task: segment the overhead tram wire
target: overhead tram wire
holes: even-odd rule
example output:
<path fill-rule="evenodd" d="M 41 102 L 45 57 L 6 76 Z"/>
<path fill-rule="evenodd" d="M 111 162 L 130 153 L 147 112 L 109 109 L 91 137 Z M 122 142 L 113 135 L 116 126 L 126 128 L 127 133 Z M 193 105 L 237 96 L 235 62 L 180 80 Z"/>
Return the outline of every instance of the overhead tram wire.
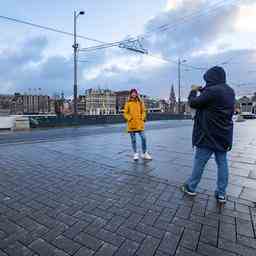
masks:
<path fill-rule="evenodd" d="M 92 47 L 84 48 L 83 48 L 79 50 L 83 52 L 90 51 L 94 51 L 109 48 L 117 46 L 119 46 L 120 43 L 128 41 L 130 39 L 126 40 L 110 43 L 106 43 Z M 223 1 L 219 1 L 221 2 L 213 3 L 215 4 L 211 6 L 211 8 L 208 8 L 208 11 L 212 11 L 212 8 L 214 6 L 218 5 L 218 7 L 213 10 L 215 10 L 220 8 L 226 5 L 223 5 Z M 201 12 L 196 12 L 192 14 L 190 14 L 190 15 L 186 17 L 186 16 L 181 19 L 188 18 L 192 17 L 192 15 L 200 13 Z M 192 67 L 196 69 L 200 69 L 202 70 L 203 68 L 196 67 Z M 146 37 L 146 36 L 147 33 L 142 36 L 141 37 Z M 165 26 L 168 24 L 160 26 L 160 27 Z M 232 0 L 232 2 L 236 1 L 238 0 Z M 137 36 L 138 39 L 140 36 Z M 153 56 L 151 55 L 151 57 L 155 57 Z M 222 3 L 222 5 L 219 4 Z M 202 11 L 205 12 L 205 11 L 206 10 Z M 154 31 L 149 31 L 152 32 Z M 187 63 L 186 65 L 188 66 Z M 202 12 L 201 14 L 203 14 Z M 169 23 L 168 25 L 170 25 Z M 173 23 L 172 25 L 174 25 Z M 135 39 L 134 41 L 136 41 Z"/>
<path fill-rule="evenodd" d="M 140 36 L 137 36 L 137 38 L 141 37 L 141 38 L 149 36 L 150 33 L 155 32 L 160 29 L 163 29 L 164 25 L 169 27 L 164 29 L 164 31 L 169 30 L 178 24 L 179 25 L 185 24 L 186 23 L 188 18 L 198 18 L 201 16 L 206 14 L 211 11 L 216 10 L 226 5 L 227 5 L 227 1 L 224 5 L 224 1 L 220 1 L 220 2 L 215 3 L 207 9 L 205 13 L 205 8 L 203 11 L 199 12 L 198 11 L 186 16 L 176 20 L 176 23 L 168 24 L 163 25 L 159 27 Z M 23 24 L 35 27 L 46 30 L 63 34 L 71 36 L 73 36 L 73 33 L 68 32 L 61 30 L 29 22 L 18 19 L 12 18 L 5 16 L 0 15 L 0 18 L 14 22 Z M 107 43 L 93 38 L 78 35 L 78 37 L 91 41 L 96 42 L 101 44 L 93 47 L 83 48 L 79 51 L 96 50 L 103 49 L 118 46 L 120 43 L 128 41 L 126 40 L 111 43 Z M 200 70 L 204 70 L 207 68 L 197 67 L 183 63 L 182 65 L 193 69 Z M 172 60 L 168 60 L 154 56 L 150 54 L 148 54 L 149 56 L 160 59 L 164 61 L 172 62 L 177 64 L 177 62 Z M 238 0 L 232 0 L 231 3 L 235 1 L 240 1 Z M 216 8 L 213 9 L 214 5 Z"/>
<path fill-rule="evenodd" d="M 70 32 L 68 32 L 58 29 L 42 25 L 30 22 L 15 18 L 13 18 L 6 16 L 0 15 L 0 19 L 4 19 L 11 22 L 14 22 L 26 25 L 31 26 L 42 29 L 50 31 L 59 33 L 70 36 L 74 36 L 74 34 Z M 94 38 L 93 38 L 80 35 L 77 35 L 77 37 L 102 44 L 109 44 L 105 42 Z M 194 12 L 194 13 L 189 15 L 182 18 L 183 20 L 187 18 L 193 18 L 193 15 L 198 14 L 200 14 L 200 12 Z M 147 35 L 148 34 L 154 32 L 155 30 L 154 31 L 150 31 L 145 33 L 138 36 L 135 37 L 137 38 L 142 37 L 146 37 Z M 176 23 L 174 24 L 166 24 L 159 27 L 156 30 L 164 26 L 172 26 L 177 25 Z M 224 3 L 224 1 L 220 1 L 211 6 L 211 7 L 221 3 Z M 218 6 L 218 10 L 221 6 L 222 7 L 226 5 L 222 5 Z M 241 1 L 239 0 L 232 0 L 231 2 L 237 1 Z M 179 19 L 178 21 L 177 19 L 178 24 L 181 24 Z M 213 8 L 209 8 L 208 11 L 209 11 Z M 205 11 L 204 9 L 203 13 Z M 168 30 L 170 29 L 169 27 Z"/>
<path fill-rule="evenodd" d="M 26 21 L 19 19 L 9 17 L 1 15 L 0 14 L 0 19 L 3 19 L 8 21 L 22 24 L 45 30 L 62 34 L 69 36 L 74 36 L 74 34 L 70 32 L 65 31 L 47 26 L 42 25 Z M 116 46 L 120 44 L 128 41 L 128 39 L 124 40 L 111 43 L 107 43 L 105 42 L 94 38 L 88 37 L 81 35 L 77 35 L 77 37 L 88 40 L 89 41 L 95 42 L 101 44 L 94 46 L 95 50 L 105 48 Z M 132 42 L 136 40 L 131 40 L 129 39 Z"/>
<path fill-rule="evenodd" d="M 111 47 L 120 46 L 120 44 L 128 42 L 134 42 L 138 40 L 139 39 L 125 39 L 127 40 L 118 41 L 110 43 L 105 43 L 103 44 L 90 47 L 84 48 L 79 49 L 79 51 L 83 52 L 94 51 L 102 49 L 111 48 Z"/>
<path fill-rule="evenodd" d="M 58 29 L 42 25 L 26 21 L 19 19 L 6 16 L 2 15 L 0 15 L 0 19 L 4 19 L 11 22 L 14 22 L 26 25 L 31 26 L 42 29 L 50 31 L 59 33 L 70 36 L 74 36 L 74 34 L 70 32 L 65 31 Z M 77 37 L 85 39 L 89 41 L 97 42 L 98 43 L 102 44 L 106 44 L 106 42 L 93 38 L 80 35 L 77 35 Z M 216 3 L 212 6 L 214 6 L 217 4 L 224 3 L 224 1 L 222 1 L 217 3 Z M 150 31 L 142 35 L 146 36 L 147 33 L 150 33 L 154 31 Z M 186 18 L 190 18 L 191 15 L 184 17 L 182 19 Z M 222 5 L 217 8 L 223 7 L 225 5 Z M 236 1 L 240 1 L 238 0 L 232 0 L 232 2 Z M 164 24 L 167 25 L 174 25 L 172 24 Z M 198 13 L 199 12 L 195 12 L 194 14 Z M 140 36 L 136 36 L 137 38 Z M 211 8 L 208 9 L 211 10 Z M 160 26 L 161 27 L 164 25 Z M 122 42 L 121 40 L 120 42 Z M 178 21 L 179 23 L 179 20 Z"/>
<path fill-rule="evenodd" d="M 205 10 L 207 11 L 212 10 L 212 7 L 217 6 L 219 7 L 217 8 L 224 6 L 223 3 L 223 1 L 219 1 L 219 2 L 214 3 L 214 5 L 210 6 L 211 8 L 204 9 L 203 11 L 197 11 L 189 14 L 189 15 L 182 17 L 182 18 L 181 20 L 179 16 L 178 18 L 176 14 L 176 21 L 178 21 L 182 20 L 186 18 L 190 18 L 195 16 L 195 17 L 201 14 L 203 13 L 201 12 L 205 12 Z M 157 31 L 173 25 L 173 22 L 172 24 L 168 23 L 166 24 L 164 24 L 153 29 L 149 31 L 148 32 L 148 33 Z M 219 6 L 217 5 L 222 4 Z"/>
<path fill-rule="evenodd" d="M 146 38 L 153 36 L 153 34 L 157 32 L 161 32 L 169 30 L 174 30 L 178 27 L 177 26 L 183 25 L 192 20 L 195 19 L 199 18 L 205 15 L 205 14 L 209 14 L 214 11 L 216 11 L 221 8 L 225 6 L 227 6 L 227 0 L 226 2 L 222 1 L 221 1 L 214 4 L 208 8 L 201 11 L 197 11 L 186 16 L 179 18 L 176 19 L 174 23 L 170 24 L 170 23 L 162 25 L 147 32 L 143 34 L 138 35 L 137 37 Z M 231 0 L 228 4 L 233 4 L 234 2 L 241 1 L 239 0 Z"/>
<path fill-rule="evenodd" d="M 109 48 L 117 46 L 121 43 L 120 42 L 124 42 L 126 41 L 121 41 L 119 42 L 114 43 L 110 44 L 105 44 L 93 47 L 83 48 L 82 47 L 81 52 L 86 52 L 95 51 L 97 50 Z M 152 58 L 158 59 L 158 60 L 166 62 L 173 63 L 177 65 L 178 63 L 177 61 L 163 57 L 156 56 L 152 54 L 149 53 L 146 55 Z M 199 67 L 192 65 L 184 63 L 181 63 L 181 65 L 185 66 L 192 69 L 200 71 L 204 71 L 208 69 L 207 67 Z"/>
<path fill-rule="evenodd" d="M 187 19 L 199 17 L 203 14 L 205 14 L 205 10 L 206 11 L 212 10 L 212 5 L 211 8 L 204 9 L 203 11 L 197 11 L 189 14 L 181 18 L 176 16 L 174 21 L 176 22 L 174 23 L 170 23 L 164 24 L 155 28 L 154 28 L 147 32 L 147 34 L 148 34 L 164 30 L 164 31 L 167 30 L 168 27 L 172 27 L 172 26 L 177 24 L 179 22 L 180 25 L 180 21 L 185 21 Z M 222 7 L 223 5 L 223 3 L 221 0 L 219 3 L 215 3 L 215 5 L 222 3 L 222 5 L 218 6 L 218 8 Z"/>
<path fill-rule="evenodd" d="M 148 54 L 148 56 L 162 61 L 172 63 L 178 65 L 178 61 L 173 60 L 168 58 L 156 56 L 151 54 Z M 205 67 L 200 67 L 184 63 L 180 63 L 180 65 L 196 70 L 201 71 L 205 71 L 209 68 Z"/>
<path fill-rule="evenodd" d="M 8 21 L 22 24 L 34 27 L 41 29 L 66 35 L 70 36 L 74 36 L 74 34 L 70 32 L 68 32 L 58 29 L 46 26 L 45 26 L 30 22 L 19 19 L 9 17 L 1 15 L 0 14 L 0 19 L 3 19 Z M 100 44 L 105 43 L 105 42 L 93 38 L 80 35 L 77 35 L 77 37 L 88 40 L 89 41 L 100 43 Z"/>

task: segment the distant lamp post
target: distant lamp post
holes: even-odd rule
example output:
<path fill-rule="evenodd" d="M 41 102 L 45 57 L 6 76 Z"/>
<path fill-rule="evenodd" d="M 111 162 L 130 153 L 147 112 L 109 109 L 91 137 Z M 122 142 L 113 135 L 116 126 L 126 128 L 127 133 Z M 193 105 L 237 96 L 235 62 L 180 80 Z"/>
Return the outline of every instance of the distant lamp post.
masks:
<path fill-rule="evenodd" d="M 73 98 L 74 106 L 74 115 L 77 116 L 77 55 L 78 47 L 76 31 L 77 23 L 77 19 L 79 15 L 83 15 L 86 13 L 83 11 L 78 12 L 74 11 L 74 43 L 72 47 L 73 47 L 74 51 L 74 89 L 74 100 Z"/>
<path fill-rule="evenodd" d="M 181 64 L 187 62 L 187 60 L 181 60 L 179 57 L 178 62 L 178 112 L 180 115 L 181 111 Z"/>

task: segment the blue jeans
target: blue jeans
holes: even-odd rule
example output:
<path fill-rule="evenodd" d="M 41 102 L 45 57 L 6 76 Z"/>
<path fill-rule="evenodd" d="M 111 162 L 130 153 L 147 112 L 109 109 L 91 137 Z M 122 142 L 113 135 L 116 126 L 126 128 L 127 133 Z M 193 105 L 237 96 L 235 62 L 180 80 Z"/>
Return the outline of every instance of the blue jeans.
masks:
<path fill-rule="evenodd" d="M 138 133 L 140 135 L 142 144 L 142 150 L 144 154 L 147 150 L 146 141 L 146 139 L 144 131 L 140 131 L 142 132 L 130 132 L 131 142 L 132 142 L 132 146 L 134 153 L 137 153 L 137 148 L 136 137 L 136 133 Z"/>
<path fill-rule="evenodd" d="M 197 147 L 194 159 L 193 169 L 191 177 L 188 180 L 186 184 L 187 184 L 189 190 L 193 192 L 195 192 L 196 188 L 200 181 L 206 164 L 213 154 L 215 155 L 215 159 L 217 166 L 218 171 L 217 176 L 217 187 L 216 192 L 215 190 L 216 195 L 223 196 L 225 196 L 228 183 L 228 179 L 229 173 L 227 158 L 227 152 L 218 151 L 214 151 L 208 148 L 205 148 Z"/>

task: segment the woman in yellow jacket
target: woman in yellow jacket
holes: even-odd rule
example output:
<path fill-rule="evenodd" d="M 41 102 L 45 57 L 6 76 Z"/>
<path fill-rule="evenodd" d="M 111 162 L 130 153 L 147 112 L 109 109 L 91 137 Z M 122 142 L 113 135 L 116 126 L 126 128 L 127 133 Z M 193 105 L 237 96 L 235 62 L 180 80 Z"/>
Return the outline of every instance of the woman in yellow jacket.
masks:
<path fill-rule="evenodd" d="M 127 125 L 128 133 L 130 133 L 133 151 L 134 151 L 134 156 L 133 158 L 136 162 L 139 158 L 139 154 L 137 153 L 136 134 L 137 133 L 140 135 L 142 143 L 142 152 L 143 150 L 142 158 L 146 160 L 150 160 L 152 159 L 150 155 L 148 154 L 147 149 L 146 139 L 144 131 L 144 125 L 146 117 L 146 112 L 144 104 L 141 100 L 138 93 L 136 89 L 132 89 L 130 92 L 130 96 L 128 100 L 125 105 L 124 112 L 124 117 L 127 121 Z"/>

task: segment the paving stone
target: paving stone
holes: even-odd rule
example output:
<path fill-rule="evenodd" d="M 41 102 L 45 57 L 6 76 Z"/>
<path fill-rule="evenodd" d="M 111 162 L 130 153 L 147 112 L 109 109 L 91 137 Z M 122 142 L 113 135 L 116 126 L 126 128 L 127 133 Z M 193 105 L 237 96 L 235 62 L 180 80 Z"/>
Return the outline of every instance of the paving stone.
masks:
<path fill-rule="evenodd" d="M 91 256 L 96 252 L 85 247 L 81 247 L 74 255 L 75 256 Z"/>
<path fill-rule="evenodd" d="M 33 240 L 35 240 L 40 236 L 37 236 L 32 233 L 30 233 L 26 230 L 22 228 L 19 228 L 16 232 L 6 237 L 5 238 L 5 239 L 0 240 L 0 248 L 4 249 L 10 245 L 15 243 L 18 241 L 26 245 L 30 244 Z"/>
<path fill-rule="evenodd" d="M 164 208 L 164 209 L 161 213 L 159 217 L 159 219 L 164 221 L 171 222 L 176 213 L 176 209 L 174 209 Z"/>
<path fill-rule="evenodd" d="M 54 239 L 63 233 L 63 232 L 69 228 L 68 226 L 62 223 L 54 226 L 53 227 L 49 232 L 45 233 L 42 237 L 45 241 L 50 242 L 54 240 L 56 240 Z"/>
<path fill-rule="evenodd" d="M 207 212 L 205 216 L 205 217 L 210 219 L 214 219 L 221 222 L 222 223 L 226 223 L 230 224 L 235 225 L 236 221 L 235 223 L 235 217 L 222 215 L 220 214 L 215 213 Z"/>
<path fill-rule="evenodd" d="M 193 251 L 189 250 L 185 248 L 179 247 L 177 250 L 177 251 L 175 255 L 176 256 L 199 256 L 202 254 L 199 254 Z"/>
<path fill-rule="evenodd" d="M 145 215 L 147 211 L 147 209 L 137 206 L 135 206 L 131 204 L 127 206 L 126 206 L 125 210 L 127 210 L 127 211 L 143 215 Z"/>
<path fill-rule="evenodd" d="M 68 238 L 72 239 L 85 229 L 89 224 L 87 222 L 83 221 L 79 221 L 75 223 L 75 224 L 64 231 L 63 235 Z"/>
<path fill-rule="evenodd" d="M 24 229 L 19 230 L 16 234 L 18 236 L 17 239 L 19 241 L 25 245 L 28 245 L 35 240 L 39 238 L 42 238 L 48 231 L 49 233 L 49 229 L 45 228 L 44 226 L 40 226 L 40 227 L 36 229 L 31 232 L 28 231 Z"/>
<path fill-rule="evenodd" d="M 126 226 L 122 226 L 122 228 L 121 226 L 117 232 L 119 234 L 124 237 L 126 237 L 126 238 L 139 243 L 143 241 L 145 239 L 146 235 L 146 234 L 141 233 L 138 231 L 131 229 L 127 228 Z"/>
<path fill-rule="evenodd" d="M 74 254 L 81 246 L 81 245 L 75 242 L 74 241 L 63 236 L 58 236 L 55 240 L 51 241 L 53 242 L 51 243 L 60 249 L 70 254 Z"/>
<path fill-rule="evenodd" d="M 193 251 L 196 250 L 197 246 L 199 242 L 200 232 L 199 232 L 193 230 L 185 229 L 180 243 L 180 246 L 193 250 Z"/>
<path fill-rule="evenodd" d="M 250 211 L 248 205 L 246 205 L 239 203 L 236 202 L 235 207 L 237 211 L 247 213 L 245 214 L 250 214 Z"/>
<path fill-rule="evenodd" d="M 148 209 L 148 211 L 160 212 L 159 213 L 159 214 L 163 211 L 164 207 L 157 205 L 156 203 L 159 197 L 159 193 L 157 194 L 152 194 L 152 195 L 148 197 L 143 201 L 139 204 L 138 205 L 143 208 Z"/>
<path fill-rule="evenodd" d="M 226 209 L 224 208 L 221 212 L 221 214 L 228 216 L 229 216 L 245 220 L 250 221 L 251 219 L 251 218 L 250 214 L 242 212 L 232 210 L 228 209 Z"/>
<path fill-rule="evenodd" d="M 78 220 L 76 218 L 69 215 L 63 214 L 65 213 L 61 213 L 57 216 L 57 220 L 69 226 L 71 226 L 75 224 Z"/>
<path fill-rule="evenodd" d="M 126 220 L 123 224 L 123 225 L 128 227 L 129 228 L 135 228 L 139 222 L 140 222 L 143 217 L 144 216 L 139 214 L 133 213 L 126 219 Z"/>
<path fill-rule="evenodd" d="M 70 254 L 68 254 L 65 252 L 56 248 L 54 252 L 54 256 L 70 256 Z M 38 255 L 33 255 L 36 256 Z"/>
<path fill-rule="evenodd" d="M 183 228 L 180 226 L 175 225 L 162 220 L 163 219 L 158 219 L 154 225 L 154 227 L 155 227 L 160 230 L 167 231 L 174 234 L 179 235 L 183 232 Z"/>
<path fill-rule="evenodd" d="M 173 234 L 169 232 L 166 232 L 164 237 L 160 244 L 159 248 L 157 249 L 163 252 L 168 253 L 172 255 L 174 255 L 176 250 L 178 246 L 178 244 L 180 237 Z"/>
<path fill-rule="evenodd" d="M 126 240 L 121 246 L 116 253 L 115 256 L 133 256 L 139 247 L 139 244 L 135 242 L 128 240 Z"/>
<path fill-rule="evenodd" d="M 136 230 L 147 235 L 157 238 L 161 239 L 163 236 L 165 232 L 162 230 L 160 230 L 154 227 L 142 224 L 138 224 L 136 228 Z"/>
<path fill-rule="evenodd" d="M 207 205 L 207 201 L 202 201 L 202 200 L 199 202 L 197 202 L 193 204 L 192 210 L 191 214 L 194 215 L 205 216 L 206 207 Z"/>
<path fill-rule="evenodd" d="M 54 255 L 56 248 L 42 239 L 38 239 L 36 240 L 30 244 L 29 248 L 37 253 L 41 256 L 49 256 Z"/>
<path fill-rule="evenodd" d="M 0 218 L 0 229 L 6 233 L 6 234 L 10 235 L 16 232 L 19 228 L 19 226 L 14 223 L 10 221 L 5 218 L 1 217 L 3 218 Z"/>
<path fill-rule="evenodd" d="M 98 218 L 96 216 L 89 213 L 85 212 L 81 210 L 80 210 L 76 212 L 73 216 L 77 218 L 78 219 L 82 220 L 89 223 L 93 222 L 93 221 Z"/>
<path fill-rule="evenodd" d="M 96 234 L 97 237 L 105 242 L 112 244 L 117 247 L 120 247 L 123 242 L 124 242 L 125 238 L 115 233 L 113 233 L 109 231 L 102 229 Z"/>
<path fill-rule="evenodd" d="M 205 243 L 212 244 L 210 245 L 217 246 L 218 232 L 218 227 L 214 227 L 216 228 L 210 226 L 204 225 L 202 229 L 200 240 L 201 241 L 203 241 Z"/>
<path fill-rule="evenodd" d="M 237 233 L 241 235 L 249 236 L 250 237 L 254 237 L 253 227 L 251 226 L 253 226 L 251 221 L 247 221 L 242 219 L 237 218 L 236 220 L 237 228 Z"/>
<path fill-rule="evenodd" d="M 8 254 L 7 254 L 0 249 L 0 256 L 8 256 Z"/>
<path fill-rule="evenodd" d="M 108 209 L 108 213 L 109 212 L 113 214 L 121 216 L 125 218 L 128 218 L 131 214 L 131 213 L 130 209 L 125 209 L 114 206 L 112 206 L 112 207 Z"/>
<path fill-rule="evenodd" d="M 145 215 L 141 221 L 141 223 L 145 224 L 146 225 L 153 225 L 154 223 L 158 218 L 161 212 L 157 212 L 155 211 L 149 210 L 146 215 Z"/>
<path fill-rule="evenodd" d="M 35 221 L 49 229 L 53 228 L 51 227 L 57 226 L 61 224 L 61 222 L 57 221 L 57 220 L 42 213 L 38 213 L 40 214 L 33 214 L 33 216 L 31 216 L 32 220 Z"/>
<path fill-rule="evenodd" d="M 97 208 L 93 210 L 92 213 L 96 216 L 102 218 L 106 220 L 110 220 L 114 217 L 113 213 L 105 212 L 107 211 Z"/>
<path fill-rule="evenodd" d="M 236 229 L 235 225 L 230 224 L 226 223 L 220 223 L 219 235 L 220 237 L 225 239 L 228 240 L 235 242 L 236 240 Z"/>
<path fill-rule="evenodd" d="M 243 245 L 247 247 L 250 247 L 256 249 L 256 239 L 254 238 L 244 236 L 240 235 L 238 235 L 237 238 L 237 243 Z"/>
<path fill-rule="evenodd" d="M 244 256 L 255 256 L 255 249 L 251 248 L 235 243 L 222 239 L 220 239 L 219 242 L 219 248 L 221 248 L 234 253 L 234 255 L 237 254 Z"/>
<path fill-rule="evenodd" d="M 201 217 L 202 216 L 191 215 L 191 216 L 190 220 L 194 222 L 199 223 L 204 225 L 208 225 L 213 227 L 217 227 L 218 225 L 218 221 L 213 219 Z"/>
<path fill-rule="evenodd" d="M 6 207 L 6 211 L 3 212 L 3 213 L 8 219 L 9 220 L 12 222 L 16 223 L 21 219 L 25 217 L 30 214 L 30 213 L 34 211 L 32 209 L 28 210 L 25 213 L 24 209 L 15 210 L 11 208 Z M 1 209 L 0 211 L 1 213 Z"/>
<path fill-rule="evenodd" d="M 187 219 L 189 219 L 192 209 L 190 208 L 192 207 L 182 206 L 180 207 L 179 208 L 177 212 L 176 211 L 176 216 L 180 218 Z"/>
<path fill-rule="evenodd" d="M 170 254 L 165 253 L 159 250 L 157 250 L 154 256 L 170 256 Z"/>
<path fill-rule="evenodd" d="M 113 205 L 115 201 L 111 199 L 108 199 L 106 200 L 97 207 L 103 210 L 108 210 L 112 205 L 113 207 Z"/>
<path fill-rule="evenodd" d="M 103 227 L 107 225 L 107 221 L 101 218 L 96 218 L 95 220 L 84 229 L 84 231 L 92 235 L 94 235 L 98 233 Z"/>
<path fill-rule="evenodd" d="M 109 231 L 114 232 L 116 232 L 119 227 L 125 222 L 126 218 L 119 216 L 114 216 L 108 223 L 104 228 Z"/>
<path fill-rule="evenodd" d="M 191 172 L 192 150 L 187 142 L 190 138 L 191 126 L 168 127 L 177 121 L 173 121 L 165 128 L 148 130 L 152 140 L 152 151 L 154 155 L 154 161 L 147 163 L 142 162 L 134 163 L 130 160 L 130 153 L 126 146 L 129 139 L 126 134 L 113 133 L 114 128 L 105 127 L 99 136 L 94 136 L 97 128 L 93 127 L 89 136 L 67 137 L 55 142 L 33 143 L 5 145 L 3 151 L 1 144 L 8 136 L 23 136 L 22 133 L 10 135 L 0 136 L 0 157 L 1 161 L 0 184 L 0 253 L 17 256 L 22 250 L 29 255 L 38 256 L 56 256 L 108 254 L 123 255 L 139 255 L 170 256 L 173 252 L 177 255 L 252 255 L 255 250 L 256 211 L 254 202 L 255 190 L 252 172 L 256 164 L 256 141 L 251 135 L 254 130 L 247 125 L 239 128 L 247 135 L 238 137 L 229 158 L 231 165 L 231 182 L 236 184 L 229 184 L 227 203 L 220 208 L 213 196 L 215 185 L 216 168 L 211 159 L 207 168 L 208 179 L 202 179 L 202 185 L 207 190 L 199 189 L 199 194 L 194 198 L 186 197 L 174 183 L 182 183 Z M 52 135 L 53 129 L 40 134 Z M 200 238 L 199 251 L 192 251 L 197 249 L 199 234 Z M 83 147 L 84 143 L 90 144 L 90 149 Z M 74 143 L 78 138 L 81 144 Z M 243 174 L 244 169 L 250 176 Z M 167 182 L 165 176 L 174 186 Z M 29 139 L 30 133 L 25 133 Z M 242 198 L 236 198 L 240 193 Z M 89 128 L 84 127 L 87 133 Z M 169 142 L 165 144 L 168 136 Z M 110 133 L 105 133 L 108 128 Z M 170 147 L 173 143 L 176 147 Z"/>
<path fill-rule="evenodd" d="M 4 239 L 7 235 L 6 233 L 0 230 L 0 239 Z"/>
<path fill-rule="evenodd" d="M 33 256 L 34 254 L 33 250 L 32 252 L 31 250 L 20 243 L 18 242 L 13 243 L 15 244 L 11 244 L 4 250 L 6 251 L 8 255 L 15 256 Z M 0 254 L 1 256 L 1 252 Z"/>
<path fill-rule="evenodd" d="M 214 256 L 218 255 L 225 256 L 234 256 L 238 254 L 232 252 L 226 251 L 223 250 L 215 247 L 214 246 L 202 243 L 199 243 L 198 251 L 201 255 L 210 256 Z M 224 247 L 223 249 L 225 249 Z"/>
<path fill-rule="evenodd" d="M 114 246 L 110 244 L 104 243 L 102 247 L 95 253 L 95 256 L 110 256 L 114 255 L 117 250 L 117 247 Z"/>
<path fill-rule="evenodd" d="M 138 256 L 152 256 L 154 255 L 157 248 L 158 248 L 160 241 L 161 240 L 148 236 L 143 242 L 140 247 L 136 254 Z"/>
<path fill-rule="evenodd" d="M 20 226 L 21 226 L 27 230 L 31 232 L 35 230 L 41 229 L 44 228 L 47 230 L 48 229 L 44 226 L 31 219 L 31 218 L 26 217 L 22 219 L 18 222 Z"/>
<path fill-rule="evenodd" d="M 200 231 L 201 230 L 201 226 L 200 222 L 196 223 L 198 222 L 192 222 L 191 220 L 187 220 L 176 217 L 174 218 L 172 223 L 178 226 L 185 227 L 183 228 L 191 229 L 196 231 Z"/>
<path fill-rule="evenodd" d="M 101 240 L 97 238 L 90 236 L 90 235 L 83 232 L 82 231 L 79 235 L 74 238 L 74 242 L 75 241 L 83 245 L 88 248 L 93 250 L 96 251 L 102 246 L 104 242 Z"/>

